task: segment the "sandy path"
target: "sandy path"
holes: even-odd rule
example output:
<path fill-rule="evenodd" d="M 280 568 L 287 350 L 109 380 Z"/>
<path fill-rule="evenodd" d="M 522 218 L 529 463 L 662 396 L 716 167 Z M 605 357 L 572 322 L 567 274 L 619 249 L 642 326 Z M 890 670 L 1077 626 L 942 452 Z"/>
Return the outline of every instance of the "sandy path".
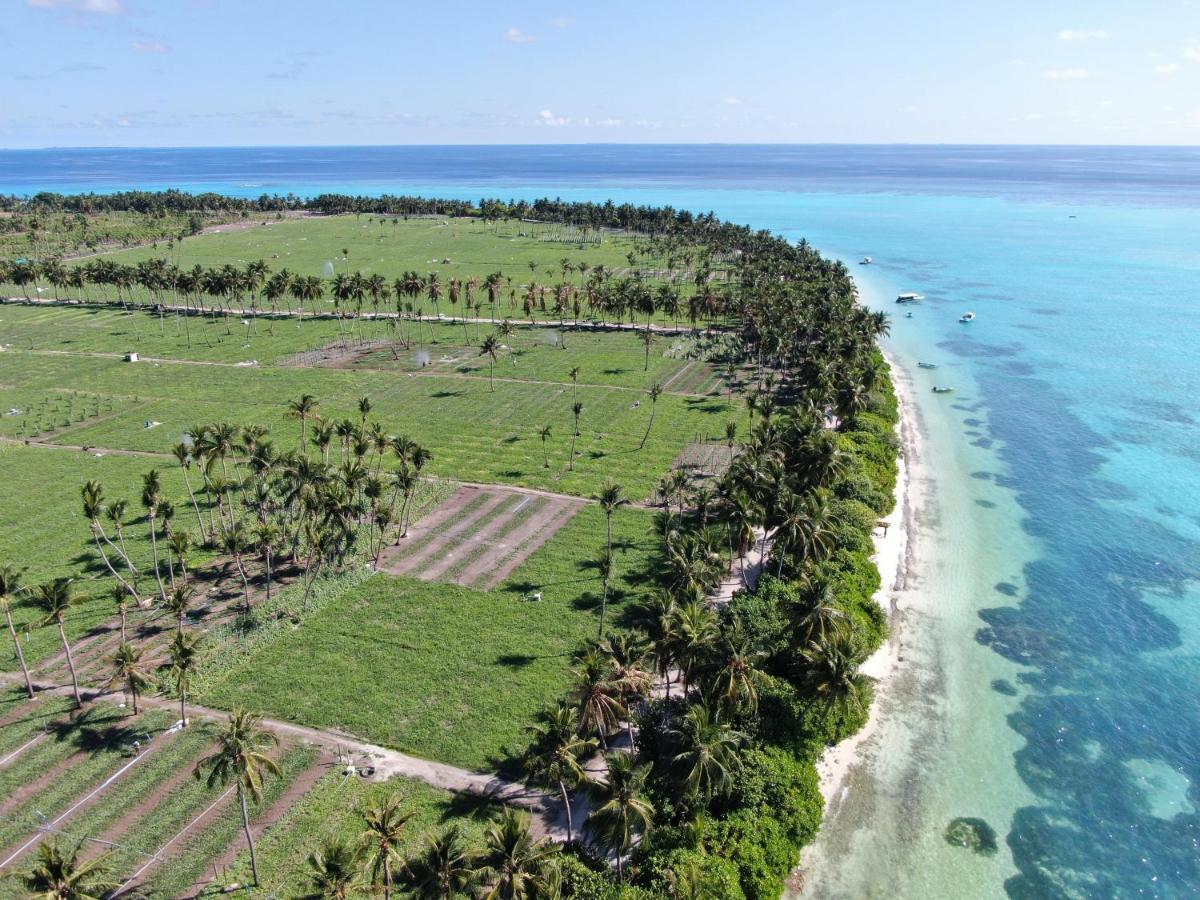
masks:
<path fill-rule="evenodd" d="M 486 554 L 466 568 L 457 579 L 459 583 L 471 585 L 480 580 L 482 590 L 491 590 L 500 584 L 530 556 L 559 530 L 581 509 L 582 503 L 552 502 L 551 516 L 528 520 L 506 536 L 506 541 L 497 543 L 492 551 Z"/>

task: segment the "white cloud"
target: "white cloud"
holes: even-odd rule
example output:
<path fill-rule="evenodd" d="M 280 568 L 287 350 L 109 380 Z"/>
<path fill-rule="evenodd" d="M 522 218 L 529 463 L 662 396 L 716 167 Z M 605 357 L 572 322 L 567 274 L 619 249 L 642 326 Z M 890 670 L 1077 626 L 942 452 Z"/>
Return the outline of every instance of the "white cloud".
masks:
<path fill-rule="evenodd" d="M 1058 32 L 1058 39 L 1062 41 L 1075 42 L 1081 42 L 1093 40 L 1101 40 L 1108 37 L 1107 31 L 1100 29 L 1065 29 Z"/>
<path fill-rule="evenodd" d="M 725 105 L 734 106 L 742 105 L 742 99 L 736 96 L 730 95 L 722 98 L 721 103 Z"/>
<path fill-rule="evenodd" d="M 514 44 L 526 44 L 534 42 L 537 39 L 532 35 L 525 33 L 519 28 L 514 26 L 508 29 L 505 35 L 505 40 Z"/>
<path fill-rule="evenodd" d="M 557 116 L 547 109 L 543 109 L 538 113 L 537 124 L 553 127 L 564 126 L 570 123 L 570 119 L 562 116 Z"/>
<path fill-rule="evenodd" d="M 1193 61 L 1200 61 L 1200 43 L 1195 39 L 1189 39 L 1187 45 L 1181 55 L 1186 59 Z"/>
<path fill-rule="evenodd" d="M 1043 71 L 1040 75 L 1041 78 L 1051 80 L 1081 80 L 1091 78 L 1092 74 L 1087 68 L 1065 68 L 1063 69 L 1051 69 Z"/>
<path fill-rule="evenodd" d="M 167 44 L 157 41 L 146 41 L 134 40 L 131 45 L 134 50 L 141 53 L 161 54 L 168 52 L 170 48 Z"/>
<path fill-rule="evenodd" d="M 1157 74 L 1164 75 L 1171 75 L 1177 73 L 1181 70 L 1181 66 L 1177 63 L 1171 63 L 1156 66 L 1154 70 Z"/>
<path fill-rule="evenodd" d="M 40 8 L 52 8 L 64 9 L 75 12 L 114 15 L 124 12 L 123 0 L 27 0 L 29 6 Z"/>
<path fill-rule="evenodd" d="M 553 19 L 551 23 L 553 27 L 562 29 L 571 27 L 575 24 L 575 20 L 573 17 L 564 16 Z"/>
<path fill-rule="evenodd" d="M 603 127 L 619 127 L 623 124 L 621 118 L 608 117 L 598 121 L 598 124 Z"/>

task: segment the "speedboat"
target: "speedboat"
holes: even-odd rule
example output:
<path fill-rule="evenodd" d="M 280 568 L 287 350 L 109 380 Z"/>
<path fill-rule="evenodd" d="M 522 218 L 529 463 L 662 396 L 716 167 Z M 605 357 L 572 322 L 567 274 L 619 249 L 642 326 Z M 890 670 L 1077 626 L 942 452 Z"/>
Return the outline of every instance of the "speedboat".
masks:
<path fill-rule="evenodd" d="M 918 362 L 918 367 L 925 369 L 934 369 L 938 368 L 937 364 L 930 363 L 926 362 Z"/>
<path fill-rule="evenodd" d="M 931 389 L 933 393 L 940 394 L 953 392 L 954 389 L 950 387 L 939 386 L 935 386 Z"/>
<path fill-rule="evenodd" d="M 913 313 L 911 311 L 906 313 L 905 317 L 907 318 L 911 318 L 913 317 Z"/>
<path fill-rule="evenodd" d="M 924 299 L 924 296 L 920 294 L 912 292 L 898 294 L 895 303 L 911 303 L 920 301 Z"/>
<path fill-rule="evenodd" d="M 969 323 L 975 320 L 976 316 L 975 312 L 968 311 L 960 317 L 959 321 L 963 323 Z"/>
<path fill-rule="evenodd" d="M 870 265 L 873 261 L 872 257 L 866 256 L 860 261 L 860 265 Z"/>

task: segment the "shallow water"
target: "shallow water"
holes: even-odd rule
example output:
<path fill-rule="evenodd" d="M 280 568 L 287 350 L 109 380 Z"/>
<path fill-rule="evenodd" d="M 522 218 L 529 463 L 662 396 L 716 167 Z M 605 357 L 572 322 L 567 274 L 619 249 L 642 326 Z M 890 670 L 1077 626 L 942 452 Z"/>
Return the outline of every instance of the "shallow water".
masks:
<path fill-rule="evenodd" d="M 927 295 L 910 319 L 896 315 L 889 346 L 914 381 L 931 495 L 918 526 L 913 608 L 901 611 L 905 667 L 879 711 L 881 727 L 867 748 L 871 765 L 857 775 L 806 862 L 809 892 L 823 896 L 920 897 L 1190 896 L 1199 893 L 1200 709 L 1194 699 L 1200 643 L 1200 464 L 1196 304 L 1200 272 L 1200 155 L 1195 150 L 1050 148 L 494 148 L 91 151 L 0 153 L 0 192 L 174 185 L 234 192 L 388 191 L 445 195 L 627 200 L 703 210 L 809 241 L 851 263 L 869 253 L 877 263 L 854 268 L 869 302 L 899 313 L 891 298 L 902 289 Z M 999 834 L 999 852 L 985 857 L 946 844 L 942 831 L 955 816 L 982 817 Z M 932 395 L 933 384 L 953 385 L 954 394 Z M 966 309 L 978 314 L 969 326 L 956 321 Z M 915 369 L 917 359 L 938 363 L 938 370 Z"/>

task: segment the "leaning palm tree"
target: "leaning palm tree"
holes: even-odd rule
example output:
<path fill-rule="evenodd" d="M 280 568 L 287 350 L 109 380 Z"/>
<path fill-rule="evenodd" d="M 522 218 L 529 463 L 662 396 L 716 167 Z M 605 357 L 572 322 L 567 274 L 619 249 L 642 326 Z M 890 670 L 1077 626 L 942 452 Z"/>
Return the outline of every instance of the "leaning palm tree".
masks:
<path fill-rule="evenodd" d="M 133 715 L 137 716 L 139 712 L 138 700 L 143 691 L 152 685 L 152 679 L 142 666 L 143 649 L 122 640 L 111 659 L 112 673 L 106 688 L 110 690 L 119 684 L 123 685 L 131 698 Z"/>
<path fill-rule="evenodd" d="M 399 796 L 393 796 L 384 799 L 380 804 L 369 809 L 364 813 L 366 828 L 362 835 L 362 840 L 367 856 L 366 862 L 372 883 L 382 884 L 385 900 L 391 900 L 396 871 L 403 869 L 404 861 L 401 851 L 401 842 L 406 825 L 415 813 L 402 811 Z"/>
<path fill-rule="evenodd" d="M 680 778 L 680 784 L 684 791 L 707 800 L 728 790 L 733 776 L 741 768 L 737 750 L 746 741 L 746 735 L 723 724 L 703 702 L 691 706 L 679 725 L 671 729 L 670 733 L 680 750 L 672 759 L 673 769 Z"/>
<path fill-rule="evenodd" d="M 71 850 L 64 850 L 57 838 L 51 841 L 45 841 L 39 846 L 33 868 L 21 878 L 30 896 L 46 900 L 102 900 L 118 887 L 117 883 L 107 878 L 109 855 L 105 854 L 86 862 L 81 861 L 79 857 L 83 846 L 82 842 Z"/>
<path fill-rule="evenodd" d="M 613 558 L 612 535 L 612 526 L 613 516 L 616 510 L 630 501 L 623 495 L 621 486 L 615 483 L 609 482 L 602 489 L 597 499 L 606 516 L 607 549 L 603 569 L 603 589 L 598 638 L 603 638 L 605 617 Z"/>
<path fill-rule="evenodd" d="M 412 896 L 418 900 L 449 900 L 462 896 L 469 896 L 481 880 L 479 872 L 466 845 L 460 827 L 455 825 L 442 834 L 432 836 L 418 854 L 407 861 L 401 880 Z"/>
<path fill-rule="evenodd" d="M 347 900 L 362 884 L 362 868 L 363 848 L 337 837 L 324 840 L 321 846 L 308 855 L 309 876 L 313 889 L 307 896 L 313 900 Z"/>
<path fill-rule="evenodd" d="M 581 737 L 579 733 L 579 716 L 575 707 L 562 701 L 547 709 L 542 716 L 542 721 L 528 729 L 535 735 L 523 761 L 527 777 L 533 782 L 559 790 L 563 800 L 567 823 L 567 841 L 573 841 L 573 819 L 569 788 L 576 788 L 587 783 L 587 775 L 582 762 L 596 751 L 597 743 L 595 739 Z"/>
<path fill-rule="evenodd" d="M 654 424 L 656 411 L 657 401 L 664 391 L 661 384 L 655 383 L 647 392 L 651 402 L 651 412 L 647 427 L 639 446 L 639 450 L 643 449 L 649 437 Z"/>
<path fill-rule="evenodd" d="M 22 571 L 9 564 L 2 564 L 0 568 L 0 607 L 4 612 L 7 626 L 13 641 L 16 656 L 24 678 L 29 699 L 34 699 L 34 689 L 29 671 L 24 658 L 20 640 L 15 627 L 12 615 L 12 609 L 18 598 L 26 592 L 21 583 Z"/>
<path fill-rule="evenodd" d="M 44 615 L 38 625 L 43 626 L 54 624 L 57 628 L 64 650 L 66 660 L 71 679 L 76 707 L 81 708 L 82 704 L 77 675 L 70 645 L 65 630 L 65 621 L 71 608 L 86 599 L 85 595 L 75 594 L 73 587 L 73 578 L 58 578 L 34 587 L 30 594 L 31 603 Z"/>
<path fill-rule="evenodd" d="M 623 861 L 637 834 L 651 828 L 654 812 L 653 805 L 644 796 L 645 785 L 650 769 L 649 765 L 636 766 L 630 753 L 616 752 L 607 757 L 607 780 L 597 783 L 594 790 L 596 804 L 589 818 L 589 828 L 616 853 L 619 879 L 623 880 Z"/>
<path fill-rule="evenodd" d="M 180 630 L 174 637 L 169 648 L 171 667 L 168 674 L 173 678 L 180 702 L 181 723 L 185 728 L 188 723 L 186 712 L 186 703 L 192 674 L 197 666 L 199 659 L 200 645 L 204 635 Z"/>
<path fill-rule="evenodd" d="M 609 679 L 610 669 L 607 661 L 592 649 L 583 653 L 579 660 L 579 667 L 572 672 L 575 681 L 571 696 L 579 712 L 580 731 L 585 732 L 595 732 L 603 748 L 607 748 L 606 737 L 614 732 L 627 713 L 617 690 Z"/>
<path fill-rule="evenodd" d="M 501 814 L 485 829 L 484 850 L 480 860 L 482 870 L 481 877 L 491 885 L 485 896 L 489 900 L 530 900 L 542 896 L 548 862 L 558 851 L 558 847 L 547 839 L 533 840 L 530 829 L 531 815 L 526 811 L 505 807 Z"/>
<path fill-rule="evenodd" d="M 218 750 L 197 762 L 193 775 L 198 780 L 204 777 L 209 788 L 234 782 L 238 797 L 244 831 L 251 859 L 252 870 L 255 886 L 260 881 L 255 846 L 250 826 L 247 797 L 257 803 L 261 800 L 264 774 L 280 775 L 281 771 L 277 763 L 265 753 L 266 749 L 279 743 L 274 733 L 260 727 L 261 718 L 238 708 L 230 715 L 229 720 L 218 736 Z"/>

